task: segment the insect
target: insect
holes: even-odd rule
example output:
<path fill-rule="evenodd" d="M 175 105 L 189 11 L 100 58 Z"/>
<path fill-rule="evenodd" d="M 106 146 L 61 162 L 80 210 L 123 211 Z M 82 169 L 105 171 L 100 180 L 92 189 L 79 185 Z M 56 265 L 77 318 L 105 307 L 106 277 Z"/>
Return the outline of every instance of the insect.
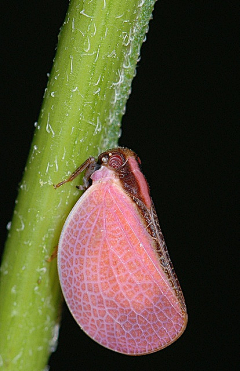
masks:
<path fill-rule="evenodd" d="M 56 184 L 55 189 L 72 180 L 85 170 L 84 185 L 77 188 L 86 189 L 71 211 L 62 230 L 58 247 L 58 271 L 63 294 L 71 313 L 83 331 L 101 345 L 114 351 L 129 355 L 142 355 L 155 352 L 168 346 L 181 336 L 187 324 L 187 313 L 183 295 L 166 247 L 153 203 L 151 199 L 147 182 L 140 168 L 140 159 L 131 149 L 118 147 L 99 154 L 97 161 L 92 157 L 88 158 L 68 179 Z"/>

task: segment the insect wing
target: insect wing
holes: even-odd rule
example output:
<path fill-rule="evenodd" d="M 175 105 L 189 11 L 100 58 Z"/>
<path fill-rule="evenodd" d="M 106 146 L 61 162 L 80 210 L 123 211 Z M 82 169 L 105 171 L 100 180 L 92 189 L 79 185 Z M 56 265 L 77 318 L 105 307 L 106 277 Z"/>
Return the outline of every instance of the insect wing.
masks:
<path fill-rule="evenodd" d="M 186 325 L 186 314 L 181 303 L 160 264 L 158 254 L 154 248 L 153 239 L 149 234 L 135 204 L 116 182 L 106 181 L 94 184 L 84 193 L 75 206 L 67 219 L 60 238 L 58 256 L 58 267 L 62 290 L 69 308 L 80 327 L 95 341 L 108 348 L 124 354 L 137 355 L 152 353 L 169 345 L 181 335 Z"/>

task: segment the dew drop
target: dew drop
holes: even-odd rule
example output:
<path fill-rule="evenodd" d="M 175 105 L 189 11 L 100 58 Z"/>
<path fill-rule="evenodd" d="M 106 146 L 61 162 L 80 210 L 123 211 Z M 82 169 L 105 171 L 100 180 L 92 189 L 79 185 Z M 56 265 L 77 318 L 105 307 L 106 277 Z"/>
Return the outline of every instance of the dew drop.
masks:
<path fill-rule="evenodd" d="M 7 223 L 6 229 L 9 231 L 11 228 L 11 221 Z"/>

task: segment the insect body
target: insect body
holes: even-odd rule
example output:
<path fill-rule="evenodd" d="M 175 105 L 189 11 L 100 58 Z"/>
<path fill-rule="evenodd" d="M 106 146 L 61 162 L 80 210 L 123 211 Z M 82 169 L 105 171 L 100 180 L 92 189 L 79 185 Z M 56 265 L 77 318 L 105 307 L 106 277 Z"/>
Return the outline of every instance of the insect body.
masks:
<path fill-rule="evenodd" d="M 141 355 L 151 353 L 164 348 L 180 337 L 186 327 L 187 319 L 186 307 L 179 283 L 170 260 L 154 207 L 150 197 L 148 185 L 140 169 L 140 161 L 134 151 L 119 147 L 100 154 L 97 161 L 91 157 L 73 173 L 71 177 L 55 186 L 57 187 L 73 179 L 86 168 L 84 183 L 87 189 L 71 211 L 65 223 L 60 237 L 58 249 L 58 271 L 64 297 L 73 316 L 84 332 L 101 345 L 117 352 L 132 355 Z"/>

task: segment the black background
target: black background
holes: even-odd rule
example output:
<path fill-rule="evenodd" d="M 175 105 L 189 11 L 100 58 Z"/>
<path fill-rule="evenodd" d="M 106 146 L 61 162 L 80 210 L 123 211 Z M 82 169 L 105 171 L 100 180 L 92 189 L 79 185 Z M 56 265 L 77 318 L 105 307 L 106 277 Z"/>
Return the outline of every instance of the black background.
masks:
<path fill-rule="evenodd" d="M 239 18 L 239 2 L 199 1 L 162 1 L 156 3 L 147 39 L 143 46 L 126 113 L 123 118 L 121 144 L 135 150 L 142 160 L 143 171 L 147 177 L 169 251 L 184 292 L 189 314 L 189 322 L 186 332 L 177 342 L 164 350 L 144 357 L 132 357 L 116 354 L 96 344 L 81 331 L 64 306 L 58 349 L 52 356 L 49 363 L 52 371 L 97 370 L 237 370 L 239 308 L 236 303 L 239 290 L 236 274 L 238 266 L 236 229 L 237 146 L 238 140 L 239 112 L 237 104 L 239 93 L 238 71 L 239 67 Z M 58 31 L 63 21 L 68 4 L 68 0 L 48 1 L 10 1 L 5 4 L 6 8 L 2 22 L 3 29 L 1 101 L 2 105 L 1 140 L 1 247 L 6 237 L 6 224 L 11 218 L 18 185 L 22 175 L 41 104 L 43 93 L 54 57 Z"/>

